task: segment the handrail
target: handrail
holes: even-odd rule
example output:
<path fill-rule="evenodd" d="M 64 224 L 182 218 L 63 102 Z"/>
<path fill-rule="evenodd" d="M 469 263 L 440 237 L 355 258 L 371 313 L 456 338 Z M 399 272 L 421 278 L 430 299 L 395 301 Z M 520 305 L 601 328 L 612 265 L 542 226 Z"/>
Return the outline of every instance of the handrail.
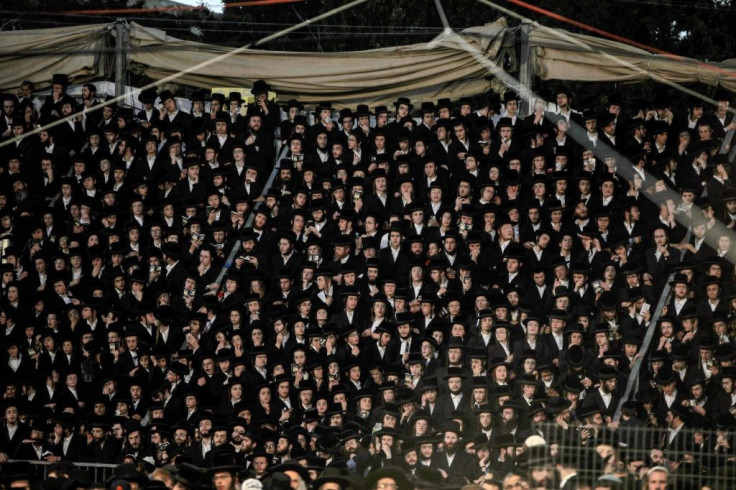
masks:
<path fill-rule="evenodd" d="M 656 325 L 669 298 L 671 291 L 670 283 L 674 275 L 673 271 L 669 276 L 661 294 L 657 305 L 651 318 L 640 349 L 639 350 L 640 356 L 635 360 L 628 379 L 626 389 L 620 400 L 612 421 L 619 421 L 621 416 L 621 410 L 625 402 L 628 401 L 634 387 L 638 382 L 639 372 L 650 347 L 651 341 L 657 329 Z M 688 243 L 692 234 L 692 227 L 689 227 L 685 237 L 680 243 Z M 684 257 L 686 250 L 680 250 L 680 262 Z"/>
<path fill-rule="evenodd" d="M 233 243 L 233 245 L 222 268 L 214 282 L 218 284 L 218 287 L 215 293 L 221 289 L 223 280 L 231 266 L 241 246 L 242 242 L 239 238 Z M 276 139 L 276 155 L 273 169 L 263 189 L 264 193 L 268 191 L 280 169 L 279 163 L 280 157 L 280 151 L 281 145 L 280 140 Z M 251 209 L 245 224 L 246 229 L 251 226 L 254 218 L 253 209 Z"/>
<path fill-rule="evenodd" d="M 117 464 L 77 461 L 67 461 L 75 467 L 88 472 L 93 482 L 102 482 L 113 476 L 118 465 Z M 28 464 L 36 468 L 33 471 L 44 478 L 47 478 L 49 470 L 53 465 L 59 463 L 42 460 L 32 460 L 8 459 L 5 463 L 15 463 Z M 5 470 L 3 467 L 3 476 Z"/>
<path fill-rule="evenodd" d="M 103 468 L 114 469 L 119 465 L 115 464 L 106 463 L 86 462 L 76 462 L 72 461 L 71 463 L 75 465 L 80 467 Z M 10 463 L 27 463 L 32 465 L 45 466 L 49 466 L 58 463 L 42 460 L 33 460 L 13 459 L 9 459 L 5 462 Z"/>

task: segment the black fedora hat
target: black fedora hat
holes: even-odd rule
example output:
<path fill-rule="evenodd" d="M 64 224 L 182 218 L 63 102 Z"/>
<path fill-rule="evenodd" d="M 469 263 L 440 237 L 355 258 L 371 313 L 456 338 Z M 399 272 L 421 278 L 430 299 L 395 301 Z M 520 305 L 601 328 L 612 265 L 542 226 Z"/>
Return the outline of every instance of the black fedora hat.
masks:
<path fill-rule="evenodd" d="M 393 103 L 394 107 L 398 108 L 401 105 L 407 105 L 410 111 L 411 110 L 415 107 L 411 103 L 410 99 L 406 97 L 400 97 L 394 102 Z"/>
<path fill-rule="evenodd" d="M 571 404 L 570 400 L 565 399 L 561 397 L 553 397 L 548 399 L 545 405 L 544 410 L 547 414 L 555 415 L 569 408 L 570 408 Z"/>
<path fill-rule="evenodd" d="M 263 93 L 267 93 L 271 91 L 271 87 L 264 81 L 266 80 L 258 80 L 254 82 L 251 92 L 254 95 L 262 94 Z"/>
<path fill-rule="evenodd" d="M 320 473 L 318 478 L 314 480 L 311 484 L 312 489 L 317 489 L 326 483 L 335 483 L 340 486 L 343 490 L 356 485 L 350 477 L 346 470 L 330 467 L 331 468 L 326 468 Z"/>
<path fill-rule="evenodd" d="M 393 479 L 397 486 L 398 490 L 410 490 L 414 488 L 414 485 L 408 479 L 404 470 L 395 466 L 387 466 L 371 472 L 365 477 L 363 488 L 367 490 L 373 490 L 375 487 L 378 481 L 384 478 L 389 478 Z"/>

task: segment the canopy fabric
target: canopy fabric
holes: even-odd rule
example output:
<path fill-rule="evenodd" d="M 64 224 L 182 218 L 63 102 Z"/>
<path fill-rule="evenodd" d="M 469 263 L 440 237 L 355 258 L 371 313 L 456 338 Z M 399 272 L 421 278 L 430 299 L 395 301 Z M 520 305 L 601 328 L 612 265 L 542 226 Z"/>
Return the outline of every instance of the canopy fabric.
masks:
<path fill-rule="evenodd" d="M 89 25 L 33 30 L 0 31 L 0 90 L 14 93 L 19 88 L 22 81 L 29 80 L 37 84 L 39 89 L 48 85 L 54 73 L 65 73 L 72 81 L 81 82 L 103 77 L 105 58 L 103 49 L 110 40 L 107 35 L 109 24 Z"/>
<path fill-rule="evenodd" d="M 586 35 L 574 34 L 560 29 L 534 28 L 529 34 L 529 41 L 532 52 L 532 70 L 534 75 L 546 80 L 571 80 L 597 82 L 640 82 L 650 79 L 680 83 L 700 82 L 712 86 L 721 86 L 731 91 L 736 91 L 736 59 L 727 60 L 721 63 L 707 63 L 690 58 L 653 54 L 638 48 L 614 41 Z"/>
<path fill-rule="evenodd" d="M 233 49 L 173 38 L 164 31 L 133 23 L 129 24 L 128 68 L 141 72 L 156 80 L 173 77 L 172 82 L 205 88 L 216 86 L 250 87 L 258 79 L 265 79 L 279 95 L 280 101 L 295 97 L 306 104 L 330 99 L 336 108 L 353 107 L 359 103 L 388 105 L 400 96 L 410 97 L 413 101 L 434 100 L 443 97 L 460 98 L 503 87 L 497 79 L 490 81 L 488 65 L 497 65 L 508 57 L 513 60 L 519 31 L 508 27 L 504 17 L 492 23 L 442 35 L 430 42 L 392 48 L 336 53 L 310 53 L 242 50 L 207 66 L 207 61 L 232 53 Z M 557 30 L 536 27 L 529 32 L 533 74 L 543 79 L 621 82 L 637 82 L 649 79 L 682 83 L 700 82 L 736 91 L 736 58 L 717 63 L 706 63 L 692 59 L 658 55 L 614 41 Z M 31 80 L 40 88 L 47 87 L 54 73 L 67 73 L 73 83 L 114 78 L 114 31 L 112 23 L 49 29 L 0 32 L 0 91 L 14 92 L 23 80 Z"/>
<path fill-rule="evenodd" d="M 172 75 L 186 68 L 191 69 L 177 78 L 179 83 L 203 87 L 222 85 L 249 87 L 258 79 L 265 79 L 283 99 L 294 97 L 307 104 L 329 99 L 338 107 L 348 106 L 353 107 L 358 103 L 389 104 L 401 96 L 408 96 L 415 100 L 433 100 L 449 94 L 454 98 L 474 95 L 488 90 L 489 84 L 485 77 L 487 69 L 475 59 L 478 53 L 495 63 L 503 54 L 504 39 L 510 33 L 504 18 L 485 26 L 466 29 L 456 35 L 441 36 L 431 42 L 393 48 L 337 53 L 306 53 L 245 50 L 208 66 L 197 67 L 213 58 L 228 53 L 231 49 L 172 38 L 162 31 L 132 23 L 130 35 L 131 43 L 138 48 L 127 57 L 150 78 L 159 79 Z"/>

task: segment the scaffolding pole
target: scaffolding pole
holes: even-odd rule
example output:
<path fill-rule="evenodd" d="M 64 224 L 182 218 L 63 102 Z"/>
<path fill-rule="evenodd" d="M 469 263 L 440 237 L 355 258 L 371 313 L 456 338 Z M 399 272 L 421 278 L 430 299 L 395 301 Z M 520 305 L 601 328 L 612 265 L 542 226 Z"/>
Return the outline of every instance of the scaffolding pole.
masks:
<path fill-rule="evenodd" d="M 124 19 L 117 19 L 115 23 L 116 40 L 115 49 L 115 95 L 119 96 L 125 92 L 126 78 L 126 58 L 127 34 L 127 24 Z"/>

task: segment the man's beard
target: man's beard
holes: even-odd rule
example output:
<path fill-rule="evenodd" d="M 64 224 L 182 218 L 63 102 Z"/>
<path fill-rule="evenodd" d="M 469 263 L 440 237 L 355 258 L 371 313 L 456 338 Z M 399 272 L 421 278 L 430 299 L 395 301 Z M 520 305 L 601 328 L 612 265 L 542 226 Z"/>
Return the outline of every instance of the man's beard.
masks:
<path fill-rule="evenodd" d="M 501 425 L 500 427 L 501 433 L 506 434 L 510 433 L 516 426 L 517 425 L 515 417 L 514 419 L 508 420 L 504 420 Z"/>
<path fill-rule="evenodd" d="M 28 199 L 29 195 L 28 191 L 26 189 L 22 189 L 15 192 L 15 201 L 18 202 L 22 202 Z"/>

